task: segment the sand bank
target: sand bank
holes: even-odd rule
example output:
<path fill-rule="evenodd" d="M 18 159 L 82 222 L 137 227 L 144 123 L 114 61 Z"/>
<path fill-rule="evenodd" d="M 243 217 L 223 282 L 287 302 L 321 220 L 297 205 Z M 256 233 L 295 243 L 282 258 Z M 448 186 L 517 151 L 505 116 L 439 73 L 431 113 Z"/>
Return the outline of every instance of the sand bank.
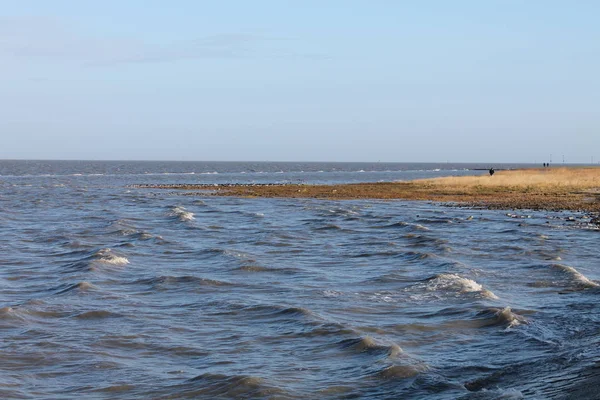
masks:
<path fill-rule="evenodd" d="M 451 177 L 399 182 L 366 183 L 327 185 L 283 184 L 257 185 L 142 185 L 146 187 L 191 190 L 203 190 L 207 194 L 218 196 L 261 197 L 276 198 L 313 198 L 339 200 L 348 199 L 380 199 L 425 200 L 438 202 L 457 203 L 461 205 L 501 209 L 579 210 L 591 212 L 600 212 L 600 168 L 568 167 L 570 168 L 553 168 L 499 171 L 495 175 Z"/>

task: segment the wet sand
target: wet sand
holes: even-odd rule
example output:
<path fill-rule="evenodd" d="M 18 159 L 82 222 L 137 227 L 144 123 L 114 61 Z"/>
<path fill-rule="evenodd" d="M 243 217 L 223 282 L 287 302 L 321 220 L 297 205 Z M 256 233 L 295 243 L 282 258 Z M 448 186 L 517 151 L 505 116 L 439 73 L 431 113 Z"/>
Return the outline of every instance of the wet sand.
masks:
<path fill-rule="evenodd" d="M 413 181 L 324 185 L 286 184 L 251 185 L 144 185 L 140 187 L 191 190 L 200 190 L 204 195 L 275 198 L 312 198 L 338 200 L 354 199 L 415 200 L 441 202 L 459 205 L 481 207 L 493 209 L 524 209 L 557 211 L 562 210 L 600 212 L 600 168 L 574 168 L 551 168 L 505 171 L 498 171 L 494 175 L 453 177 L 448 177 Z"/>

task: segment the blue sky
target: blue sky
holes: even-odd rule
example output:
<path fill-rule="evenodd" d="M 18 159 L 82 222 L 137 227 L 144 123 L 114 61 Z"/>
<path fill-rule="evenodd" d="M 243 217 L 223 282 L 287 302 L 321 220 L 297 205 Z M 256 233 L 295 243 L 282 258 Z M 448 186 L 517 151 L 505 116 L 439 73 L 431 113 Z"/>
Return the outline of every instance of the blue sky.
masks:
<path fill-rule="evenodd" d="M 525 162 L 562 161 L 583 163 L 600 160 L 600 26 L 600 1 L 515 1 L 511 0 L 467 1 L 322 1 L 250 1 L 136 0 L 120 1 L 0 0 L 0 159 L 48 159 L 327 161 L 384 161 Z"/>

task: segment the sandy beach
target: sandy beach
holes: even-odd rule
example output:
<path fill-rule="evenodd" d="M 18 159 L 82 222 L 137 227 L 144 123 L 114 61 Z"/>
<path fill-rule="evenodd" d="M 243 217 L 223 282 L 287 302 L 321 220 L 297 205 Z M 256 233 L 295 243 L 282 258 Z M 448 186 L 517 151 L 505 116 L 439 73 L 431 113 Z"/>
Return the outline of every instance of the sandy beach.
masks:
<path fill-rule="evenodd" d="M 494 175 L 449 177 L 400 182 L 365 183 L 330 185 L 280 184 L 256 185 L 144 185 L 150 187 L 169 189 L 200 190 L 204 194 L 223 196 L 282 198 L 313 198 L 338 200 L 351 199 L 393 199 L 430 201 L 450 203 L 459 205 L 501 209 L 565 210 L 593 212 L 600 212 L 600 168 L 592 167 L 565 167 L 502 171 L 497 171 Z"/>

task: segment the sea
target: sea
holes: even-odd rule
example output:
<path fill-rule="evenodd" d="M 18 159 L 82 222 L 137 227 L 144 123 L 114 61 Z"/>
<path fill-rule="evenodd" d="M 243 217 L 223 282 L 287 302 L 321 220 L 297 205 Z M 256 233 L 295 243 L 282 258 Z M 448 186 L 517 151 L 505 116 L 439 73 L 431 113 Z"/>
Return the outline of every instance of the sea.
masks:
<path fill-rule="evenodd" d="M 209 192 L 162 189 L 148 185 L 193 184 L 333 183 L 398 181 L 445 176 L 487 174 L 486 169 L 530 168 L 534 165 L 441 163 L 351 163 L 44 161 L 0 161 L 0 399 L 594 399 L 600 398 L 600 233 L 584 213 L 519 210 L 490 210 L 430 202 L 216 197 Z"/>

